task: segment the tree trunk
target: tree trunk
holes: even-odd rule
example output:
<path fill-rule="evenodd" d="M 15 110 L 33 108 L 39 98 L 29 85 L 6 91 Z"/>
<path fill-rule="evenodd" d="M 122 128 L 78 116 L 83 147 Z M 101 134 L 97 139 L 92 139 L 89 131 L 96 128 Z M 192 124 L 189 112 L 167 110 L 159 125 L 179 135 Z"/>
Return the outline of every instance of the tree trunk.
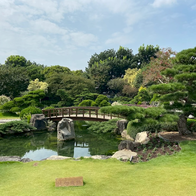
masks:
<path fill-rule="evenodd" d="M 187 125 L 187 116 L 186 118 L 184 114 L 181 114 L 177 124 L 178 130 L 180 135 L 187 135 L 192 133 L 188 130 Z"/>

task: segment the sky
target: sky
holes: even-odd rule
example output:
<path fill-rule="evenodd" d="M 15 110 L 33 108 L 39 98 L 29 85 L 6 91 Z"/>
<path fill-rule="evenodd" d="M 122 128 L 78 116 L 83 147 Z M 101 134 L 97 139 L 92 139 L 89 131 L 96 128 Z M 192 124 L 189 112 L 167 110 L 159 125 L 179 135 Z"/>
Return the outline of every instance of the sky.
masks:
<path fill-rule="evenodd" d="M 17 55 L 24 56 L 27 60 L 48 66 L 55 65 L 59 65 L 67 67 L 73 70 L 85 70 L 92 55 L 110 49 L 118 50 L 120 46 L 132 49 L 134 54 L 138 53 L 138 48 L 142 45 L 157 45 L 161 48 L 166 48 L 170 47 L 173 51 L 179 52 L 184 49 L 193 48 L 196 46 L 196 0 L 98 0 L 0 0 L 0 63 L 4 64 L 5 60 L 11 55 Z"/>

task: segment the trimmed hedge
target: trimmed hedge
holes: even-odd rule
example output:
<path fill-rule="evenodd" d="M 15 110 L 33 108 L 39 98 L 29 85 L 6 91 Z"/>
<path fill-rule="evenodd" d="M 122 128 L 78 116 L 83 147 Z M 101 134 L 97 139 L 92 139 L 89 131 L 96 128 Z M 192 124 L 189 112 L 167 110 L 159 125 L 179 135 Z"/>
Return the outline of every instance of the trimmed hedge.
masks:
<path fill-rule="evenodd" d="M 20 112 L 20 118 L 23 120 L 28 119 L 28 116 L 31 116 L 33 114 L 42 114 L 42 110 L 38 108 L 33 106 L 30 106 L 24 109 Z"/>
<path fill-rule="evenodd" d="M 24 132 L 32 130 L 36 130 L 36 128 L 28 124 L 27 122 L 23 121 L 12 121 L 2 124 L 0 124 L 0 133 L 4 135 L 7 134 L 12 134 Z"/>

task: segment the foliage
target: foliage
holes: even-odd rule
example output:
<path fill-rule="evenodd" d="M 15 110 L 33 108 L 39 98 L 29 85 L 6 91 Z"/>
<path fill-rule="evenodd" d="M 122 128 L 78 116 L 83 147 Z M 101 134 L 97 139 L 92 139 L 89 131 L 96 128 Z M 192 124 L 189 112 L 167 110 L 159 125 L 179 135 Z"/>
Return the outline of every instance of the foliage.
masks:
<path fill-rule="evenodd" d="M 32 130 L 36 130 L 36 128 L 28 124 L 27 122 L 23 121 L 12 121 L 2 124 L 0 124 L 0 133 L 3 134 L 12 134 L 19 133 Z"/>
<path fill-rule="evenodd" d="M 152 58 L 156 58 L 156 54 L 160 49 L 158 45 L 154 47 L 153 45 L 148 45 L 145 47 L 144 43 L 143 45 L 139 47 L 138 52 L 135 56 L 135 58 L 134 56 L 135 60 L 140 68 L 145 66 L 145 65 L 150 63 L 150 61 Z"/>
<path fill-rule="evenodd" d="M 182 52 L 177 53 L 175 60 L 176 63 L 181 64 L 186 64 L 184 65 L 191 64 L 196 64 L 196 47 L 194 48 L 187 49 L 185 50 L 180 51 Z"/>
<path fill-rule="evenodd" d="M 29 83 L 29 77 L 27 71 L 24 67 L 14 67 L 10 66 L 0 65 L 0 95 L 4 94 L 3 95 L 11 97 L 12 99 L 15 97 L 19 96 L 21 91 L 25 91 L 26 90 Z"/>
<path fill-rule="evenodd" d="M 127 85 L 127 81 L 122 78 L 114 78 L 116 79 L 111 79 L 107 84 L 110 90 L 113 90 L 111 91 L 115 94 L 119 93 L 117 94 L 122 94 L 122 91 L 125 85 Z"/>
<path fill-rule="evenodd" d="M 53 106 L 49 106 L 42 109 L 45 110 L 54 109 L 54 107 Z"/>
<path fill-rule="evenodd" d="M 161 76 L 161 71 L 162 71 L 168 68 L 172 68 L 174 66 L 174 62 L 175 56 L 176 53 L 174 52 L 169 48 L 167 49 L 163 49 L 157 52 L 156 54 L 157 58 L 152 58 L 149 64 L 143 72 L 142 71 L 143 77 L 143 84 L 144 86 L 152 83 L 160 83 L 169 82 L 170 78 L 166 77 L 165 78 L 162 74 Z"/>
<path fill-rule="evenodd" d="M 56 104 L 60 107 L 65 106 L 71 106 L 73 102 L 73 100 L 72 99 L 66 91 L 67 90 L 62 89 L 58 89 L 56 95 L 60 96 L 61 100 L 62 101 L 60 101 Z"/>
<path fill-rule="evenodd" d="M 92 106 L 97 106 L 102 107 L 103 106 L 107 106 L 111 105 L 108 101 L 110 100 L 106 97 L 108 96 L 103 95 L 99 95 L 96 99 L 95 101 L 95 105 Z"/>
<path fill-rule="evenodd" d="M 45 76 L 45 78 L 48 78 L 54 75 L 55 74 L 71 74 L 71 70 L 67 67 L 65 67 L 58 65 L 53 65 L 55 66 L 45 67 L 43 71 L 43 72 Z"/>
<path fill-rule="evenodd" d="M 160 95 L 160 96 L 159 100 L 163 102 L 164 102 L 164 107 L 169 111 L 175 113 L 176 109 L 182 111 L 177 114 L 181 117 L 179 122 L 184 122 L 183 129 L 179 127 L 178 130 L 180 134 L 186 134 L 190 133 L 187 128 L 185 123 L 189 115 L 192 114 L 194 117 L 196 114 L 196 109 L 194 105 L 196 98 L 195 90 L 196 86 L 196 65 L 176 65 L 171 69 L 167 69 L 163 72 L 161 73 L 166 76 L 171 78 L 171 82 L 166 84 L 151 85 L 150 90 L 152 91 Z"/>
<path fill-rule="evenodd" d="M 127 68 L 129 69 L 125 70 L 125 74 L 123 79 L 127 81 L 128 83 L 128 85 L 129 83 L 131 87 L 134 87 L 136 77 L 138 73 L 140 73 L 141 70 L 140 69 L 138 70 L 137 68 L 133 69 Z"/>
<path fill-rule="evenodd" d="M 107 92 L 108 91 L 107 87 L 107 83 L 112 79 L 118 78 L 122 77 L 125 73 L 125 69 L 126 70 L 131 67 L 135 68 L 136 64 L 132 67 L 132 63 L 134 56 L 131 49 L 120 47 L 118 51 L 117 52 L 113 50 L 113 49 L 102 52 L 99 54 L 95 54 L 93 55 L 88 63 L 88 67 L 86 70 L 87 74 L 88 72 L 89 77 L 95 81 L 96 89 L 99 93 Z"/>
<path fill-rule="evenodd" d="M 19 118 L 19 116 L 17 114 L 9 112 L 0 112 L 0 119 L 12 119 Z"/>
<path fill-rule="evenodd" d="M 131 102 L 131 98 L 124 96 L 116 96 L 113 98 L 108 99 L 112 102 L 115 102 L 116 101 L 122 104 L 128 104 L 129 102 L 130 100 Z"/>
<path fill-rule="evenodd" d="M 33 81 L 30 81 L 30 83 L 27 89 L 30 91 L 31 91 L 40 90 L 38 89 L 45 91 L 43 92 L 47 92 L 48 86 L 49 85 L 45 82 L 38 81 L 40 80 L 37 78 Z"/>
<path fill-rule="evenodd" d="M 140 88 L 137 95 L 133 98 L 135 99 L 132 99 L 130 103 L 136 103 L 136 104 L 144 102 L 149 102 L 151 100 L 151 96 L 146 88 L 140 87 Z"/>
<path fill-rule="evenodd" d="M 116 124 L 119 119 L 112 119 L 108 121 L 98 122 L 92 122 L 90 123 L 90 127 L 88 127 L 88 131 L 92 131 L 98 133 L 114 132 L 115 128 L 117 128 L 117 125 Z"/>
<path fill-rule="evenodd" d="M 74 101 L 76 99 L 77 95 L 79 95 L 82 93 L 93 93 L 95 89 L 94 83 L 92 80 L 84 78 L 80 76 L 77 76 L 69 74 L 53 74 L 49 79 L 48 77 L 46 81 L 49 85 L 49 89 L 48 91 L 51 97 L 52 97 L 57 94 L 58 89 L 64 89 Z"/>
<path fill-rule="evenodd" d="M 42 104 L 40 102 L 41 99 L 45 97 L 45 93 L 41 90 L 37 90 L 35 91 L 30 91 L 28 94 L 21 97 L 17 97 L 1 106 L 0 109 L 6 111 L 18 112 L 27 107 L 32 105 L 35 106 L 42 106 Z"/>
<path fill-rule="evenodd" d="M 133 137 L 135 137 L 136 133 L 143 131 L 149 131 L 153 132 L 158 131 L 161 129 L 172 129 L 172 130 L 176 128 L 176 123 L 178 119 L 178 116 L 169 114 L 167 114 L 165 109 L 160 107 L 150 107 L 145 109 L 141 107 L 115 105 L 117 106 L 107 107 L 103 107 L 98 110 L 102 113 L 115 114 L 119 114 L 123 116 L 128 120 L 130 121 L 128 126 L 128 130 L 129 134 Z"/>
<path fill-rule="evenodd" d="M 0 98 L 0 105 L 4 105 L 6 103 L 10 101 L 10 98 L 4 95 L 1 95 Z"/>
<path fill-rule="evenodd" d="M 27 65 L 27 61 L 25 57 L 17 55 L 12 55 L 10 56 L 9 56 L 5 62 L 6 67 L 7 66 L 18 67 L 26 67 Z"/>
<path fill-rule="evenodd" d="M 110 105 L 113 106 L 118 105 L 122 105 L 122 104 L 118 102 L 114 102 Z"/>
<path fill-rule="evenodd" d="M 90 93 L 82 92 L 81 94 L 77 95 L 75 100 L 74 101 L 74 105 L 78 105 L 84 100 L 90 100 L 95 101 L 96 99 L 99 95 L 100 94 L 94 93 Z"/>
<path fill-rule="evenodd" d="M 84 100 L 77 106 L 91 106 L 95 105 L 95 102 L 91 100 Z"/>
<path fill-rule="evenodd" d="M 42 110 L 38 108 L 33 106 L 30 106 L 26 108 L 21 111 L 19 116 L 21 116 L 19 117 L 23 120 L 27 119 L 28 114 L 29 115 L 36 114 L 42 114 Z"/>

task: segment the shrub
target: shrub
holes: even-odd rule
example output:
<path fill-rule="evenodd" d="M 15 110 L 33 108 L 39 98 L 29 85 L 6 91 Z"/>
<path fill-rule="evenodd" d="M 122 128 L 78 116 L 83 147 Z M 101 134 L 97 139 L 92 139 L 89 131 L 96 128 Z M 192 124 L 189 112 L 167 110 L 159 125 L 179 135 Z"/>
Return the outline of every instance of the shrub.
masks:
<path fill-rule="evenodd" d="M 10 101 L 10 98 L 4 95 L 1 95 L 0 98 L 0 105 L 2 105 Z"/>
<path fill-rule="evenodd" d="M 33 106 L 30 106 L 24 109 L 20 112 L 20 118 L 24 120 L 30 117 L 27 116 L 34 114 L 41 114 L 42 112 L 42 110 L 38 108 Z"/>
<path fill-rule="evenodd" d="M 108 101 L 104 100 L 99 104 L 99 107 L 110 106 L 111 105 Z"/>
<path fill-rule="evenodd" d="M 52 106 L 47 106 L 49 107 L 45 107 L 44 110 L 53 109 L 55 108 Z"/>
<path fill-rule="evenodd" d="M 120 119 L 110 119 L 112 120 L 101 122 L 92 122 L 90 123 L 90 127 L 88 127 L 88 130 L 91 131 L 98 133 L 100 133 L 113 132 L 117 127 L 116 122 Z"/>
<path fill-rule="evenodd" d="M 187 125 L 188 129 L 192 132 L 196 132 L 196 120 L 194 119 L 188 119 L 187 121 Z"/>
<path fill-rule="evenodd" d="M 95 104 L 95 102 L 91 100 L 84 100 L 77 106 L 91 106 Z"/>
<path fill-rule="evenodd" d="M 104 100 L 106 100 L 108 103 L 109 99 L 107 98 L 108 97 L 104 95 L 100 95 L 96 98 L 95 102 L 97 106 L 100 106 L 100 103 Z"/>
<path fill-rule="evenodd" d="M 0 124 L 0 133 L 3 134 L 10 134 L 19 133 L 32 130 L 36 130 L 36 128 L 30 125 L 27 122 L 23 121 L 10 121 L 12 122 L 3 123 L 5 124 Z"/>

